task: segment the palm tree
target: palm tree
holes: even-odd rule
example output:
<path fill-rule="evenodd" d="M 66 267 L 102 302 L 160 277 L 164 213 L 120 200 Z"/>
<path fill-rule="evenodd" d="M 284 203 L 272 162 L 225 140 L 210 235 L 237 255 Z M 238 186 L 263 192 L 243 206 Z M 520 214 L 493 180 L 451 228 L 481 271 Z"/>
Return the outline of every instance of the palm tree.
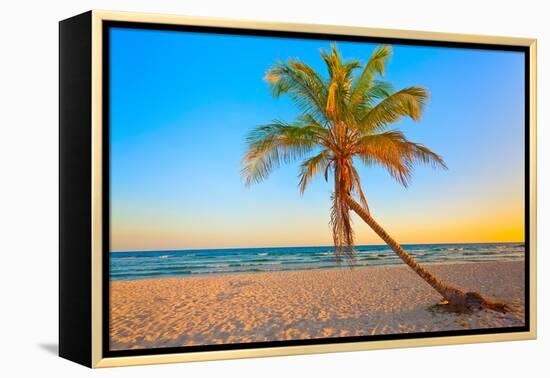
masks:
<path fill-rule="evenodd" d="M 505 311 L 509 309 L 506 305 L 486 300 L 476 293 L 467 293 L 446 284 L 420 265 L 376 221 L 371 215 L 356 166 L 359 163 L 382 166 L 402 185 L 407 187 L 415 164 L 420 163 L 447 169 L 442 157 L 423 145 L 409 141 L 401 131 L 389 129 L 391 125 L 406 117 L 418 121 L 428 98 L 427 88 L 414 86 L 395 91 L 389 83 L 378 79 L 384 72 L 385 65 L 391 54 L 391 46 L 380 46 L 375 49 L 367 63 L 363 66 L 358 60 L 343 60 L 337 48 L 333 43 L 330 53 L 320 50 L 328 71 L 328 78 L 324 78 L 307 64 L 297 59 L 290 59 L 286 62 L 279 61 L 269 68 L 265 77 L 274 97 L 288 95 L 300 109 L 301 115 L 291 123 L 277 121 L 253 129 L 246 138 L 248 149 L 243 160 L 242 174 L 247 185 L 261 182 L 275 169 L 282 164 L 300 160 L 299 187 L 302 194 L 315 176 L 322 174 L 327 182 L 330 174 L 334 181 L 330 222 L 337 260 L 343 255 L 347 258 L 354 258 L 354 236 L 350 214 L 351 209 L 371 227 L 380 238 L 412 269 L 443 297 L 443 302 L 462 308 L 489 308 Z"/>

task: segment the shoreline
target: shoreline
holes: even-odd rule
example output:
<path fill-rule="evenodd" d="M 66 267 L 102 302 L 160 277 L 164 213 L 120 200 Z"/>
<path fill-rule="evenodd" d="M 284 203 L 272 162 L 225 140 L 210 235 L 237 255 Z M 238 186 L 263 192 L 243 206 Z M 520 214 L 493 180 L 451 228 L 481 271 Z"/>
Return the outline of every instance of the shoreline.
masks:
<path fill-rule="evenodd" d="M 406 265 L 373 266 L 350 269 L 326 269 L 248 273 L 114 281 L 110 283 L 111 295 L 110 333 L 111 349 L 115 350 L 272 341 L 335 337 L 509 327 L 524 325 L 525 298 L 524 273 L 524 261 L 507 262 L 449 263 L 429 263 L 432 272 L 447 283 L 469 291 L 477 291 L 489 298 L 505 301 L 515 309 L 507 315 L 486 310 L 470 314 L 459 314 L 442 311 L 436 305 L 440 300 L 439 295 Z"/>
<path fill-rule="evenodd" d="M 117 282 L 136 282 L 150 280 L 152 281 L 166 279 L 189 279 L 209 277 L 227 277 L 237 275 L 252 275 L 263 274 L 280 273 L 303 272 L 327 271 L 350 270 L 349 267 L 342 266 L 340 267 L 327 267 L 307 269 L 263 271 L 252 272 L 254 271 L 242 272 L 212 273 L 200 274 L 193 274 L 174 276 L 160 276 L 156 278 L 149 277 L 140 279 L 126 279 L 110 280 L 110 284 Z M 419 263 L 423 266 L 454 265 L 484 264 L 503 263 L 525 263 L 524 258 L 520 261 L 467 261 L 430 262 L 424 263 Z M 357 270 L 379 268 L 396 268 L 405 267 L 411 269 L 402 261 L 397 264 L 377 265 L 353 267 L 351 270 Z"/>

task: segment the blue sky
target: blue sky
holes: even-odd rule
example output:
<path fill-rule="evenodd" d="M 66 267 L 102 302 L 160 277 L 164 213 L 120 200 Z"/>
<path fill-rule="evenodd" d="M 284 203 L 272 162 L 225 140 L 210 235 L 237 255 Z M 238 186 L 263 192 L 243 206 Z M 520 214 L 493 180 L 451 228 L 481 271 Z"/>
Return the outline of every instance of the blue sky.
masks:
<path fill-rule="evenodd" d="M 302 197 L 297 189 L 297 164 L 288 165 L 276 171 L 267 181 L 249 188 L 244 186 L 239 173 L 245 148 L 244 137 L 254 127 L 274 119 L 291 120 L 300 113 L 288 98 L 273 99 L 263 78 L 266 71 L 277 60 L 298 57 L 321 72 L 326 73 L 318 49 L 329 49 L 330 41 L 238 36 L 111 28 L 111 116 L 111 229 L 113 250 L 134 250 L 309 245 L 331 244 L 328 224 L 331 186 L 319 177 Z M 395 126 L 416 142 L 424 144 L 443 156 L 449 168 L 445 171 L 418 166 L 409 189 L 402 188 L 383 169 L 359 167 L 364 189 L 375 217 L 403 243 L 517 240 L 522 231 L 523 194 L 524 64 L 522 53 L 466 49 L 393 45 L 393 55 L 384 77 L 398 89 L 413 85 L 429 87 L 431 99 L 420 122 L 405 120 Z M 343 56 L 367 61 L 376 44 L 336 42 Z M 357 243 L 380 244 L 375 235 L 356 218 Z"/>

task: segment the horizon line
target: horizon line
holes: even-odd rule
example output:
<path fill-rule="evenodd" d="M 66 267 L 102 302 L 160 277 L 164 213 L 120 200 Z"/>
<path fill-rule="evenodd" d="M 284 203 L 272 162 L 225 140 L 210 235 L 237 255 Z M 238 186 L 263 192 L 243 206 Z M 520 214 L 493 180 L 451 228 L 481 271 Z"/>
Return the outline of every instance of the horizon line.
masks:
<path fill-rule="evenodd" d="M 233 250 L 237 249 L 242 250 L 260 249 L 279 248 L 309 248 L 322 247 L 333 248 L 335 245 L 305 245 L 301 246 L 284 246 L 262 247 L 238 247 L 216 248 L 203 248 L 163 249 L 157 249 L 153 250 L 149 249 L 145 250 L 110 250 L 109 253 L 129 253 L 152 252 L 190 251 L 225 250 Z M 505 244 L 518 243 L 525 244 L 525 241 L 495 241 L 491 242 L 448 242 L 426 243 L 399 243 L 403 246 L 426 245 L 435 245 L 458 244 L 466 245 L 481 244 Z M 361 244 L 355 245 L 355 247 L 370 246 L 387 246 L 387 244 L 382 243 L 380 244 Z"/>

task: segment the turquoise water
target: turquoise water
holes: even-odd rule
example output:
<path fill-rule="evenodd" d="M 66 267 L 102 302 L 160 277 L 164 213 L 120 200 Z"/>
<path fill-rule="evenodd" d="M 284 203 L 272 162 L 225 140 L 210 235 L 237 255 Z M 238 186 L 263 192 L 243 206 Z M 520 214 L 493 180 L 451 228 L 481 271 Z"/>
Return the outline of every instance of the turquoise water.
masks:
<path fill-rule="evenodd" d="M 350 265 L 356 267 L 404 264 L 385 244 L 379 246 L 356 246 L 357 256 L 351 264 L 336 262 L 333 248 L 329 246 L 319 247 L 295 247 L 273 248 L 193 250 L 130 252 L 110 252 L 110 280 L 135 280 L 153 278 L 236 273 L 286 271 L 295 270 L 327 269 Z M 453 263 L 495 261 L 518 261 L 524 259 L 524 243 L 483 243 L 481 244 L 428 244 L 402 245 L 419 263 Z"/>

